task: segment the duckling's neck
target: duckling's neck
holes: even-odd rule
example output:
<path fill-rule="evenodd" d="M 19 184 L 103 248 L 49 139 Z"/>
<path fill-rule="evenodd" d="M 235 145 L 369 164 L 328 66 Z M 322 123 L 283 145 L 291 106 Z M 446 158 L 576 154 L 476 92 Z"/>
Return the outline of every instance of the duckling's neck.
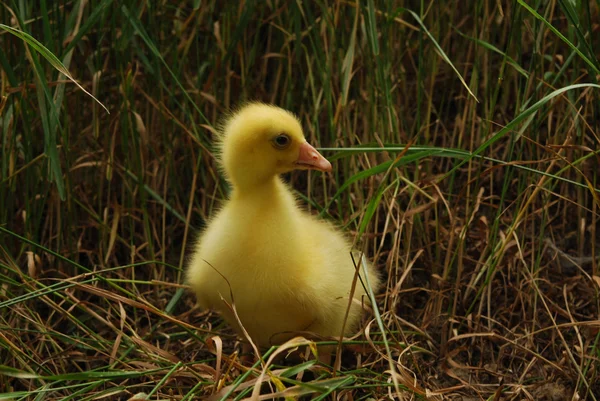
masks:
<path fill-rule="evenodd" d="M 271 178 L 259 183 L 255 183 L 251 186 L 241 186 L 233 184 L 233 189 L 231 195 L 231 200 L 237 203 L 243 204 L 247 208 L 257 207 L 260 208 L 268 208 L 274 211 L 283 208 L 295 209 L 296 201 L 289 189 L 279 176 L 274 176 Z"/>
<path fill-rule="evenodd" d="M 232 184 L 232 188 L 231 199 L 241 199 L 248 200 L 254 198 L 272 199 L 281 196 L 281 192 L 287 192 L 287 188 L 279 176 L 273 176 L 268 179 L 257 182 L 252 182 L 252 185 L 243 185 L 234 181 Z"/>

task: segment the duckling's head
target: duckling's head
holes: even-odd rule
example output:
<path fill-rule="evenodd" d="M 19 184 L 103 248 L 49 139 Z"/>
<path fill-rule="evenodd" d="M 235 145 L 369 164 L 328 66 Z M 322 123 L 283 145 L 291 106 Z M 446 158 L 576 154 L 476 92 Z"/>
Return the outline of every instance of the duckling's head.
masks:
<path fill-rule="evenodd" d="M 222 166 L 227 177 L 235 187 L 255 187 L 274 179 L 278 175 L 297 169 L 312 169 L 322 171 L 331 171 L 331 164 L 322 156 L 306 141 L 299 121 L 292 113 L 277 107 L 261 103 L 251 103 L 244 106 L 230 116 L 223 125 L 223 136 L 221 142 L 221 158 Z"/>

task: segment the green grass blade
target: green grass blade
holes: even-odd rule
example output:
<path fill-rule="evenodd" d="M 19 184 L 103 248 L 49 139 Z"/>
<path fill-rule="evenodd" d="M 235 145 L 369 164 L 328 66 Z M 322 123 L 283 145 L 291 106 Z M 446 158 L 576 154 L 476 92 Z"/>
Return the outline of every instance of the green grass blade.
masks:
<path fill-rule="evenodd" d="M 0 28 L 18 37 L 28 44 L 48 61 L 53 67 L 64 75 L 84 92 L 104 108 L 106 112 L 110 114 L 108 109 L 97 99 L 77 82 L 72 76 L 68 70 L 63 64 L 55 55 L 36 39 L 27 33 L 12 27 L 0 23 Z"/>
<path fill-rule="evenodd" d="M 459 163 L 447 173 L 445 174 L 444 178 L 449 176 L 470 160 L 475 156 L 480 154 L 505 135 L 515 130 L 518 124 L 524 121 L 554 98 L 568 91 L 581 88 L 593 87 L 594 88 L 600 89 L 600 85 L 592 84 L 577 84 L 573 85 L 570 85 L 552 92 L 519 114 L 513 120 L 478 147 L 467 160 L 466 159 Z"/>
<path fill-rule="evenodd" d="M 399 7 L 395 11 L 390 18 L 391 19 L 395 18 L 398 15 L 403 12 L 409 13 L 417 22 L 425 33 L 429 38 L 440 56 L 452 69 L 455 73 L 464 87 L 473 98 L 478 102 L 480 102 L 464 80 L 462 76 L 458 71 L 447 55 L 443 50 L 437 41 L 429 31 L 418 15 L 414 12 L 405 8 Z"/>
<path fill-rule="evenodd" d="M 600 74 L 600 67 L 589 58 L 576 46 L 570 41 L 556 28 L 542 16 L 530 6 L 522 0 L 517 0 L 519 4 L 535 17 L 541 21 L 554 33 L 565 43 L 583 59 L 588 66 L 593 70 L 595 74 Z"/>

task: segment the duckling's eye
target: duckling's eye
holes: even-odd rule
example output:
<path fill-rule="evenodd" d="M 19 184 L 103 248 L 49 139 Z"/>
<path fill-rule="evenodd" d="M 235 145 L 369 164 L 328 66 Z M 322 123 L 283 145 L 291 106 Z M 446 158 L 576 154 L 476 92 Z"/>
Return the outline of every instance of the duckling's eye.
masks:
<path fill-rule="evenodd" d="M 276 148 L 282 150 L 288 147 L 291 143 L 291 138 L 286 134 L 279 134 L 273 139 L 273 143 Z"/>

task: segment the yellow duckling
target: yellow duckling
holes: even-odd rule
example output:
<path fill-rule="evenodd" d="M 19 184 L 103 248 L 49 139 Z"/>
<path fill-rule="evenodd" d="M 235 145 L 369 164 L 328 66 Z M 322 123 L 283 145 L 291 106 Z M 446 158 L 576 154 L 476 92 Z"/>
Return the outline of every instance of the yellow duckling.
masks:
<path fill-rule="evenodd" d="M 344 318 L 348 306 L 355 269 L 350 253 L 351 246 L 341 233 L 328 223 L 318 220 L 300 209 L 291 191 L 279 176 L 295 169 L 312 169 L 326 172 L 331 170 L 331 164 L 306 141 L 299 121 L 292 113 L 276 107 L 260 103 L 250 103 L 231 115 L 224 125 L 221 147 L 221 166 L 232 188 L 231 197 L 211 220 L 199 239 L 187 270 L 187 281 L 195 292 L 200 306 L 216 310 L 241 334 L 241 330 L 233 313 L 224 301 L 233 302 L 242 325 L 255 343 L 262 347 L 279 344 L 295 336 L 293 332 L 310 331 L 326 337 L 351 334 L 356 330 L 363 304 L 369 302 L 360 280 L 356 284 L 352 306 L 344 327 Z M 377 291 L 380 281 L 373 268 L 368 266 L 369 279 L 373 289 Z"/>

